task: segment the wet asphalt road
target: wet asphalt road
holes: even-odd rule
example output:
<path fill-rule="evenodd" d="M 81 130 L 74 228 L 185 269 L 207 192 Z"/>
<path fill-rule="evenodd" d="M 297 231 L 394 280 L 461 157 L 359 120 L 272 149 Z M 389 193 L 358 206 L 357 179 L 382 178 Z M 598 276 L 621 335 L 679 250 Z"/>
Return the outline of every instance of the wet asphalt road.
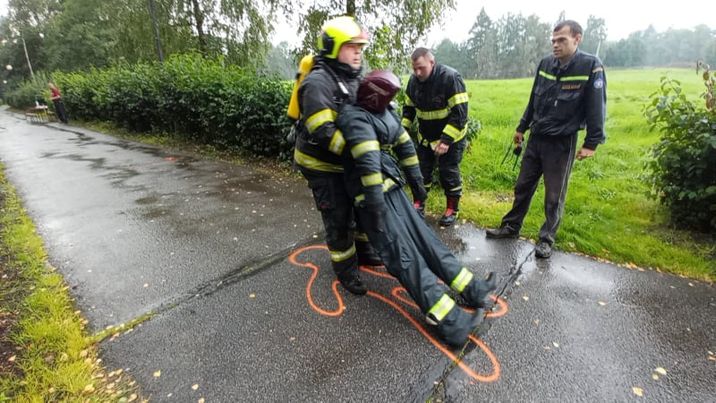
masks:
<path fill-rule="evenodd" d="M 100 344 L 103 362 L 109 370 L 123 368 L 137 379 L 144 395 L 155 401 L 249 401 L 418 401 L 430 399 L 464 402 L 483 400 L 510 401 L 716 401 L 716 291 L 712 285 L 650 271 L 628 270 L 582 257 L 558 253 L 546 261 L 535 261 L 530 243 L 516 240 L 487 241 L 483 231 L 468 224 L 437 232 L 479 276 L 492 269 L 499 274 L 501 300 L 479 329 L 480 345 L 469 343 L 459 366 L 453 360 L 458 353 L 435 343 L 419 314 L 396 288 L 397 283 L 380 272 L 363 274 L 373 293 L 361 298 L 333 289 L 327 252 L 320 248 L 321 226 L 308 189 L 300 179 L 202 159 L 71 127 L 29 125 L 18 114 L 0 113 L 0 158 L 46 243 L 51 261 L 64 275 L 93 331 L 126 322 L 151 311 L 156 315 L 138 327 Z"/>

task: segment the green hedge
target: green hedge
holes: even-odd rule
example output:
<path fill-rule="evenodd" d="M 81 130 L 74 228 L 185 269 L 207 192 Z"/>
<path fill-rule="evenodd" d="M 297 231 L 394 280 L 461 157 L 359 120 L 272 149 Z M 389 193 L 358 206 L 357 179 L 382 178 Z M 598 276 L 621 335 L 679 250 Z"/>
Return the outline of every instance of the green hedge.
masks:
<path fill-rule="evenodd" d="M 11 106 L 18 109 L 25 109 L 34 106 L 36 101 L 39 100 L 51 105 L 50 98 L 50 92 L 48 86 L 49 77 L 45 74 L 39 72 L 33 79 L 22 82 L 17 87 L 5 94 L 5 101 Z"/>
<path fill-rule="evenodd" d="M 286 113 L 292 83 L 269 77 L 260 77 L 233 66 L 225 66 L 221 60 L 207 60 L 197 55 L 182 55 L 171 58 L 164 63 L 124 65 L 86 72 L 54 73 L 52 78 L 62 91 L 64 102 L 71 118 L 112 121 L 133 131 L 162 133 L 171 132 L 204 143 L 226 148 L 237 148 L 257 155 L 285 159 L 289 157 L 290 146 L 284 140 L 291 126 Z"/>

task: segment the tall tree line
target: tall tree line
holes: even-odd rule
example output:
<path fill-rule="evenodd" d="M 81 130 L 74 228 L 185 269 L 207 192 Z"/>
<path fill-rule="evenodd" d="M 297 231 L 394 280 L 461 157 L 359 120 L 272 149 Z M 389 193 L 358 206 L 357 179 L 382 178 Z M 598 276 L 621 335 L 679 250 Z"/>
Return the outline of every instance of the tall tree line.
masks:
<path fill-rule="evenodd" d="M 468 40 L 459 44 L 446 39 L 436 45 L 435 54 L 440 62 L 458 69 L 464 77 L 482 79 L 526 77 L 536 74 L 534 70 L 539 60 L 551 52 L 550 36 L 554 23 L 540 21 L 536 15 L 526 16 L 508 13 L 495 21 L 482 8 L 470 30 Z M 669 30 L 659 33 L 652 27 L 646 30 L 632 33 L 628 38 L 617 41 L 607 41 L 607 27 L 604 19 L 591 15 L 583 26 L 583 39 L 580 49 L 593 54 L 598 54 L 607 66 L 619 67 L 662 66 L 674 65 L 693 66 L 698 59 L 716 67 L 716 31 L 704 25 L 697 26 L 693 29 Z M 555 22 L 566 19 L 563 12 Z"/>
<path fill-rule="evenodd" d="M 107 66 L 116 63 L 158 60 L 158 48 L 165 55 L 193 52 L 210 57 L 222 56 L 226 62 L 259 71 L 284 72 L 283 61 L 276 66 L 277 57 L 288 54 L 293 58 L 308 52 L 315 52 L 316 36 L 325 20 L 339 15 L 352 14 L 373 33 L 369 64 L 375 67 L 405 65 L 404 55 L 441 19 L 446 9 L 454 8 L 454 0 L 374 0 L 366 3 L 353 0 L 316 0 L 309 4 L 301 0 L 127 0 L 117 1 L 95 0 L 9 0 L 9 15 L 0 20 L 0 64 L 13 66 L 13 70 L 0 72 L 4 78 L 27 78 L 29 74 L 28 58 L 36 71 L 73 70 Z M 269 41 L 274 25 L 289 22 L 296 23 L 298 36 L 304 38 L 303 47 L 288 50 L 284 44 L 274 48 Z M 24 47 L 29 54 L 25 58 Z"/>

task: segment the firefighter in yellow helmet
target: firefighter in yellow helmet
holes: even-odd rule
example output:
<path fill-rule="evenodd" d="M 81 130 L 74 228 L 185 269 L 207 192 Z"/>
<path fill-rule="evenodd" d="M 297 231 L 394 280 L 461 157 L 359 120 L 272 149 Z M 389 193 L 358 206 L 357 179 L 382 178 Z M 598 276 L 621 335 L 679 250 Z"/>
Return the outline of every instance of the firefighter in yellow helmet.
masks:
<path fill-rule="evenodd" d="M 329 20 L 323 26 L 318 42 L 320 53 L 315 59 L 313 68 L 300 85 L 298 92 L 300 114 L 299 127 L 294 154 L 294 159 L 312 191 L 318 209 L 321 214 L 326 233 L 326 239 L 333 268 L 342 286 L 353 294 L 362 295 L 367 291 L 359 276 L 357 268 L 359 264 L 376 266 L 382 264 L 378 256 L 371 247 L 366 235 L 356 229 L 353 205 L 345 189 L 341 157 L 346 143 L 341 132 L 337 128 L 335 122 L 337 116 L 345 104 L 354 104 L 362 70 L 362 49 L 368 42 L 368 34 L 350 17 L 344 16 Z"/>

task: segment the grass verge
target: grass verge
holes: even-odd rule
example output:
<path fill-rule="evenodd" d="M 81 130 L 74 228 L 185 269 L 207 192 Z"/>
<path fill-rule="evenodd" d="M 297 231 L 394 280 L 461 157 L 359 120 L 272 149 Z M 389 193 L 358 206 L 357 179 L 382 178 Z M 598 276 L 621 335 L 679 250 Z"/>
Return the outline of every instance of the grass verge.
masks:
<path fill-rule="evenodd" d="M 13 188 L 4 177 L 4 168 L 0 163 L 0 278 L 0 365 L 0 401 L 44 402 L 57 401 L 129 401 L 138 399 L 134 384 L 121 370 L 106 373 L 97 354 L 97 342 L 100 337 L 88 335 L 85 330 L 86 321 L 74 307 L 68 289 L 61 276 L 48 263 L 41 239 L 37 234 L 32 222 L 23 209 Z"/>

